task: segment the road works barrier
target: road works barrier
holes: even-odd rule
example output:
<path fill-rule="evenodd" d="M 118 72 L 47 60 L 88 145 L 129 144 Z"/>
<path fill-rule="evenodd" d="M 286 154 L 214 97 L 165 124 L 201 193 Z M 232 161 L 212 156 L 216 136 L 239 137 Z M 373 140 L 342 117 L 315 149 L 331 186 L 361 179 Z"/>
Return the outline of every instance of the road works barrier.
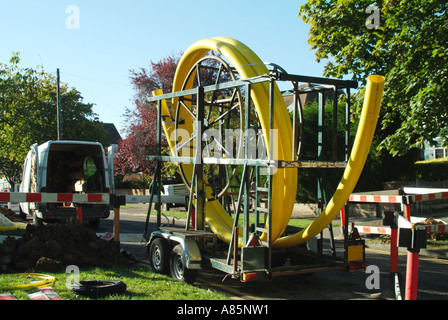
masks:
<path fill-rule="evenodd" d="M 82 204 L 109 204 L 113 207 L 114 213 L 114 224 L 113 233 L 115 241 L 119 241 L 120 206 L 130 203 L 150 203 L 150 196 L 128 195 L 118 195 L 106 193 L 92 193 L 88 194 L 82 193 L 41 193 L 5 192 L 0 194 L 0 202 L 13 203 L 22 203 L 26 202 L 33 203 L 69 203 L 76 207 L 77 215 L 77 219 L 81 222 L 83 221 L 82 208 Z M 164 203 L 173 203 L 179 201 L 179 196 L 163 196 L 162 194 L 160 201 Z M 158 202 L 158 197 L 157 195 L 152 198 L 154 202 Z"/>
<path fill-rule="evenodd" d="M 407 262 L 405 297 L 406 300 L 415 300 L 417 296 L 419 253 L 421 248 L 426 248 L 426 238 L 427 232 L 436 232 L 448 230 L 448 225 L 442 222 L 434 225 L 418 225 L 422 220 L 421 218 L 411 217 L 411 203 L 448 199 L 448 189 L 424 188 L 403 188 L 396 190 L 378 191 L 374 192 L 354 194 L 350 195 L 348 203 L 367 203 L 400 204 L 403 215 L 396 212 L 385 212 L 383 216 L 383 227 L 361 226 L 356 227 L 359 233 L 386 234 L 391 236 L 390 251 L 390 267 L 391 279 L 399 279 L 398 272 L 398 247 L 406 247 L 408 251 Z M 344 215 L 348 208 L 341 212 L 341 220 L 344 224 Z M 395 285 L 395 289 L 399 290 L 399 285 Z M 396 297 L 401 296 L 396 290 Z"/>

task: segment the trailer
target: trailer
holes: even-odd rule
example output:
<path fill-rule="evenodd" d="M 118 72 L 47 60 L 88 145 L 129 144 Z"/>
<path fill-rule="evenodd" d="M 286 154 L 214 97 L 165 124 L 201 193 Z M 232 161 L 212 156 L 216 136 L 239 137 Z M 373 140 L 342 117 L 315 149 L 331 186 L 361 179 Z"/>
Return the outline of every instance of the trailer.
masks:
<path fill-rule="evenodd" d="M 157 154 L 147 157 L 156 162 L 154 184 L 150 195 L 149 206 L 155 205 L 158 229 L 148 233 L 150 209 L 148 213 L 143 237 L 147 246 L 150 263 L 156 272 L 168 274 L 179 281 L 194 282 L 198 270 L 210 267 L 223 272 L 225 276 L 245 282 L 252 280 L 269 280 L 274 277 L 334 270 L 365 268 L 364 240 L 352 238 L 344 229 L 344 255 L 337 258 L 331 223 L 351 193 L 362 169 L 373 135 L 372 121 L 378 117 L 379 105 L 374 108 L 369 105 L 372 100 L 381 101 L 382 90 L 375 91 L 365 105 L 370 121 L 362 120 L 354 145 L 359 146 L 360 134 L 364 138 L 362 146 L 351 153 L 350 128 L 350 89 L 357 88 L 357 82 L 344 80 L 291 75 L 276 64 L 260 64 L 255 55 L 240 43 L 227 38 L 215 38 L 196 43 L 187 51 L 178 67 L 172 93 L 155 92 L 148 102 L 157 104 L 157 131 L 158 147 Z M 163 224 L 160 198 L 161 164 L 166 161 L 178 164 L 180 174 L 188 192 L 188 214 L 184 225 Z M 298 170 L 317 170 L 318 219 L 305 229 L 288 226 L 296 193 Z M 318 109 L 316 141 L 316 159 L 303 159 L 304 117 L 300 96 L 314 91 L 318 97 Z M 348 171 L 352 174 L 333 198 L 328 199 L 325 184 L 325 171 L 336 169 Z M 338 154 L 337 137 L 338 98 L 341 93 L 346 101 L 344 109 L 345 130 L 343 154 Z M 288 110 L 277 86 L 280 81 L 290 82 L 295 100 Z M 324 109 L 326 93 L 331 93 L 333 104 L 332 129 L 324 130 Z M 328 226 L 330 234 L 331 254 L 325 254 L 322 249 L 322 231 Z M 160 146 L 163 136 L 168 140 L 171 153 L 163 156 Z M 331 141 L 330 159 L 326 159 L 323 152 L 327 140 Z M 248 64 L 236 63 L 243 51 Z M 219 54 L 205 55 L 208 50 L 214 50 Z M 300 87 L 300 83 L 311 84 L 306 88 Z M 228 46 L 230 51 L 218 49 Z M 323 137 L 329 132 L 330 139 Z"/>

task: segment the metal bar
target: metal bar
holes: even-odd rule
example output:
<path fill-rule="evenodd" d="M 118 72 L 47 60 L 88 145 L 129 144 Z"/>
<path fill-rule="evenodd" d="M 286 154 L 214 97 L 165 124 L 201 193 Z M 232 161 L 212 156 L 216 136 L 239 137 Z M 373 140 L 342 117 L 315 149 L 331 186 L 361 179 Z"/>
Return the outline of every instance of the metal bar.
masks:
<path fill-rule="evenodd" d="M 318 125 L 317 132 L 318 130 L 317 137 L 317 156 L 319 161 L 323 161 L 323 156 L 324 150 L 323 139 L 325 108 L 325 98 L 323 92 L 318 92 Z M 323 173 L 321 168 L 319 168 L 317 174 L 317 193 L 318 213 L 319 216 L 322 212 L 324 207 L 324 200 L 323 198 L 324 194 L 323 177 Z M 318 252 L 322 253 L 323 232 L 321 230 L 320 234 L 320 238 L 318 240 Z"/>
<path fill-rule="evenodd" d="M 204 176 L 202 160 L 201 160 L 203 148 L 202 135 L 203 130 L 204 132 L 204 124 L 203 122 L 205 114 L 204 111 L 204 89 L 200 85 L 197 89 L 197 119 L 196 126 L 197 124 L 196 149 L 196 160 L 195 164 L 196 168 L 196 211 L 195 209 L 196 217 L 196 223 L 195 230 L 205 230 L 205 201 Z"/>
<path fill-rule="evenodd" d="M 250 110 L 251 88 L 251 83 L 246 84 L 245 101 L 245 110 L 244 114 L 245 120 L 244 127 L 245 125 L 244 140 L 245 141 L 244 148 L 244 158 L 249 160 L 249 151 L 250 139 L 249 135 L 250 117 Z M 246 244 L 249 238 L 249 212 L 250 198 L 249 193 L 250 183 L 249 178 L 250 180 L 250 176 L 246 171 L 246 175 L 244 178 L 244 230 L 243 239 L 244 239 L 243 243 Z"/>
<path fill-rule="evenodd" d="M 144 235 L 147 235 L 149 224 L 149 220 L 151 212 L 153 201 L 155 187 L 153 181 L 152 187 L 150 191 L 150 195 L 148 207 L 147 214 L 145 222 L 145 230 Z M 157 163 L 156 165 L 156 172 L 157 170 Z M 160 198 L 160 193 L 159 196 Z"/>
<path fill-rule="evenodd" d="M 158 192 L 158 196 L 156 205 L 157 215 L 157 225 L 160 226 L 161 224 L 161 169 L 161 165 L 160 160 L 157 160 L 156 165 L 155 179 L 156 183 L 157 184 L 153 185 L 153 189 Z M 161 115 L 162 111 L 161 100 L 158 101 L 157 114 L 157 154 L 160 155 L 161 153 L 161 143 L 162 135 L 161 131 L 162 129 L 161 122 L 162 120 Z"/>
<path fill-rule="evenodd" d="M 258 165 L 265 166 L 271 166 L 276 167 L 278 162 L 276 160 L 262 159 L 253 159 L 221 158 L 209 157 L 205 157 L 200 159 L 203 164 L 212 164 L 235 165 L 243 165 L 247 163 L 252 166 Z M 165 156 L 154 156 L 152 155 L 147 157 L 148 160 L 154 160 L 167 161 L 181 163 L 195 163 L 197 157 L 187 157 Z"/>
<path fill-rule="evenodd" d="M 316 169 L 321 168 L 331 168 L 342 169 L 346 167 L 346 162 L 342 162 L 322 161 L 286 161 L 282 160 L 277 162 L 277 167 L 280 168 L 286 168 L 290 167 L 301 168 L 305 168 L 309 169 L 316 168 Z"/>
<path fill-rule="evenodd" d="M 241 202 L 243 189 L 245 178 L 247 174 L 247 164 L 245 164 L 243 168 L 243 172 L 242 177 L 237 204 L 232 231 L 236 229 L 234 228 L 238 228 L 238 223 L 240 212 Z M 234 241 L 232 236 L 231 239 L 229 246 L 227 258 L 227 264 L 230 264 L 231 251 L 232 251 Z"/>
<path fill-rule="evenodd" d="M 191 219 L 191 211 L 193 203 L 194 192 L 196 179 L 196 164 L 194 164 L 193 169 L 193 173 L 191 181 L 189 196 L 188 202 L 187 215 L 187 220 L 185 230 L 189 230 L 190 223 Z M 196 229 L 196 216 L 195 219 L 195 223 L 193 227 Z M 196 210 L 195 213 L 193 214 L 196 214 Z"/>
<path fill-rule="evenodd" d="M 233 231 L 233 274 L 236 275 L 238 270 L 238 246 L 239 230 L 238 228 L 234 228 Z"/>
<path fill-rule="evenodd" d="M 221 90 L 246 85 L 247 83 L 254 84 L 269 81 L 270 77 L 268 75 L 256 77 L 240 80 L 231 81 L 214 85 L 205 86 L 203 87 L 204 93 L 207 92 Z M 197 89 L 188 89 L 190 90 L 185 90 L 161 95 L 147 98 L 147 102 L 154 102 L 158 100 L 168 100 L 174 98 L 178 98 L 184 96 L 194 95 L 197 94 Z"/>
<path fill-rule="evenodd" d="M 338 88 L 336 85 L 334 89 L 333 106 L 333 116 L 332 145 L 332 159 L 333 161 L 337 161 L 337 148 L 338 144 L 337 137 L 337 130 L 338 110 Z"/>
<path fill-rule="evenodd" d="M 355 81 L 335 79 L 297 75 L 294 75 L 281 73 L 278 80 L 285 81 L 291 81 L 336 86 L 344 88 L 358 88 L 358 83 Z M 240 80 L 231 81 L 214 85 L 204 86 L 204 92 L 208 92 L 213 91 L 226 89 L 244 85 L 248 83 L 254 84 L 269 81 L 271 77 L 268 75 L 264 75 L 256 77 Z M 171 93 L 167 93 L 162 95 L 147 98 L 147 102 L 153 102 L 159 100 L 167 100 L 184 96 L 194 95 L 198 93 L 196 89 L 188 89 L 190 90 L 185 90 Z"/>
<path fill-rule="evenodd" d="M 268 258 L 267 266 L 270 270 L 272 263 L 272 258 L 271 254 L 272 248 L 272 196 L 273 182 L 272 178 L 273 172 L 271 168 L 268 168 L 269 172 L 268 173 L 268 210 L 267 217 L 268 229 L 267 236 Z M 269 106 L 269 129 L 269 159 L 273 160 L 274 144 L 274 137 L 273 133 L 274 123 L 274 104 L 275 82 L 272 78 L 270 82 L 269 93 L 270 97 Z"/>
<path fill-rule="evenodd" d="M 292 151 L 293 159 L 291 160 L 295 160 L 296 155 L 298 150 L 297 149 L 299 136 L 298 138 L 298 131 L 297 127 L 298 121 L 297 117 L 298 105 L 298 99 L 301 99 L 300 98 L 297 91 L 298 90 L 298 86 L 297 82 L 293 82 L 294 96 L 294 100 L 293 121 L 293 129 L 292 138 L 293 136 Z"/>
<path fill-rule="evenodd" d="M 346 88 L 347 92 L 346 93 L 346 100 L 345 121 L 345 131 L 346 129 L 345 136 L 345 161 L 349 161 L 348 160 L 350 153 L 350 110 L 351 106 L 350 93 L 350 88 Z"/>
<path fill-rule="evenodd" d="M 280 73 L 279 78 L 279 80 L 286 81 L 294 81 L 308 83 L 313 83 L 331 85 L 342 87 L 358 88 L 358 84 L 356 81 L 336 79 L 317 77 L 298 75 Z"/>

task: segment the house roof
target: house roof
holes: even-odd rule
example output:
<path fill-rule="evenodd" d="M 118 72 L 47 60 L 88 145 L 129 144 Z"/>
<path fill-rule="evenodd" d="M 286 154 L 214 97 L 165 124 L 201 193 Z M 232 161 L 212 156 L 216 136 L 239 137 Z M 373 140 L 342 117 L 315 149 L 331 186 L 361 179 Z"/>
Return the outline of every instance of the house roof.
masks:
<path fill-rule="evenodd" d="M 116 145 L 118 144 L 119 140 L 121 140 L 122 139 L 120 134 L 117 129 L 113 123 L 103 123 L 104 127 L 107 131 L 108 133 L 108 137 L 111 145 L 115 144 Z"/>

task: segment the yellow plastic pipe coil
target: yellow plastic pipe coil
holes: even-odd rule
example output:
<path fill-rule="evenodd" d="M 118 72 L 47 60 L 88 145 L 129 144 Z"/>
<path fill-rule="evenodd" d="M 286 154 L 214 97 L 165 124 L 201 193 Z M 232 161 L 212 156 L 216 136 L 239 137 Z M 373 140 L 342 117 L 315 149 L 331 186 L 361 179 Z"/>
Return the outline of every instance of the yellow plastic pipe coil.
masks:
<path fill-rule="evenodd" d="M 11 285 L 3 287 L 0 287 L 0 289 L 4 290 L 19 289 L 26 289 L 34 287 L 39 288 L 44 287 L 49 285 L 53 285 L 56 280 L 53 276 L 43 274 L 33 273 L 18 273 L 16 274 L 10 274 L 10 276 L 13 276 L 29 278 L 33 279 L 34 278 L 38 278 L 42 279 L 38 281 L 34 281 L 30 283 L 26 284 Z"/>
<path fill-rule="evenodd" d="M 295 246 L 312 238 L 326 227 L 337 215 L 347 200 L 358 180 L 368 154 L 376 125 L 382 95 L 384 80 L 383 76 L 371 76 L 368 80 L 364 105 L 352 153 L 339 187 L 321 215 L 305 229 L 298 233 L 287 237 L 281 237 L 290 219 L 293 209 L 297 185 L 297 168 L 285 168 L 277 169 L 273 176 L 272 197 L 272 231 L 271 236 L 273 247 L 284 248 Z M 189 47 L 180 60 L 176 72 L 173 85 L 173 92 L 190 89 L 192 84 L 183 87 L 185 79 L 192 68 L 199 60 L 212 50 L 224 56 L 237 71 L 242 79 L 268 74 L 269 70 L 254 52 L 242 43 L 234 39 L 223 37 L 200 40 Z M 275 84 L 274 97 L 274 127 L 277 131 L 278 154 L 274 160 L 293 160 L 292 149 L 292 127 L 289 114 L 280 91 Z M 233 220 L 217 200 L 206 202 L 206 222 L 212 231 L 222 240 L 229 243 L 232 236 Z M 269 130 L 269 84 L 265 82 L 251 86 L 251 95 L 263 130 Z M 175 156 L 174 126 L 170 122 L 162 121 L 163 128 L 169 144 L 172 155 Z M 179 117 L 185 120 L 182 128 L 193 134 L 193 117 L 185 110 L 179 110 Z M 193 170 L 193 164 L 187 163 L 180 163 L 187 177 L 192 176 Z M 166 102 L 162 100 L 162 119 L 170 119 L 170 114 Z M 175 115 L 178 99 L 173 97 L 172 106 Z M 162 95 L 162 90 L 155 90 L 152 95 Z M 269 146 L 269 135 L 265 135 L 266 145 Z M 212 192 L 211 188 L 207 188 L 206 192 L 209 197 Z M 240 247 L 244 245 L 240 236 L 239 243 Z"/>

